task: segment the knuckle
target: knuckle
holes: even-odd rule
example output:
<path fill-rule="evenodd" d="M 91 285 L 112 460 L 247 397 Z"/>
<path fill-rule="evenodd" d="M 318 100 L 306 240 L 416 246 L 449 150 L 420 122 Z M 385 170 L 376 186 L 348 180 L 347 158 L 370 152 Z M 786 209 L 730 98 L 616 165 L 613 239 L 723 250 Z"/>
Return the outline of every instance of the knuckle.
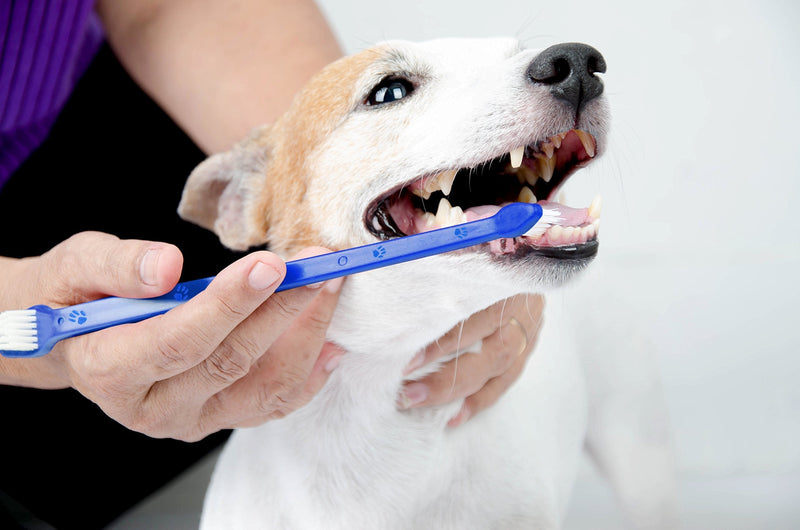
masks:
<path fill-rule="evenodd" d="M 157 358 L 156 361 L 159 367 L 163 370 L 172 373 L 182 368 L 192 361 L 189 357 L 194 357 L 193 352 L 201 351 L 201 345 L 203 342 L 202 332 L 192 333 L 181 328 L 172 328 L 165 332 L 158 334 L 156 341 L 155 348 Z"/>
<path fill-rule="evenodd" d="M 286 297 L 278 295 L 269 299 L 271 303 L 280 318 L 289 321 L 296 319 L 302 310 L 298 307 L 289 303 Z"/>
<path fill-rule="evenodd" d="M 282 380 L 263 384 L 260 387 L 256 407 L 257 412 L 262 415 L 267 415 L 274 418 L 281 418 L 286 416 L 296 408 L 296 398 L 302 391 L 304 381 L 299 377 L 293 374 L 285 373 Z"/>
<path fill-rule="evenodd" d="M 495 356 L 495 373 L 501 373 L 507 371 L 514 361 L 517 355 L 517 353 L 523 345 L 521 341 L 513 340 L 504 340 L 502 343 Z"/>
<path fill-rule="evenodd" d="M 218 385 L 226 386 L 246 375 L 249 371 L 252 365 L 254 358 L 245 351 L 227 343 L 223 343 L 203 364 L 205 373 L 212 382 Z"/>
<path fill-rule="evenodd" d="M 216 301 L 219 312 L 223 317 L 230 321 L 238 322 L 244 319 L 249 313 L 235 304 L 221 297 L 217 297 Z"/>

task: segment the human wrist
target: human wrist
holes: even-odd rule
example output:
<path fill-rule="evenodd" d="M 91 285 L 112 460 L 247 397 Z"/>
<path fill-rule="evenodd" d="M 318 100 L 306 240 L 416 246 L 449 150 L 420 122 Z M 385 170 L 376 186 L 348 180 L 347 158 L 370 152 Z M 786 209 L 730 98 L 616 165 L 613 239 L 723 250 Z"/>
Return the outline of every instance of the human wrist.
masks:
<path fill-rule="evenodd" d="M 57 389 L 69 387 L 70 385 L 60 357 L 54 354 L 49 354 L 43 357 L 33 358 L 7 358 L 0 355 L 0 385 L 19 386 L 43 389 Z"/>
<path fill-rule="evenodd" d="M 7 385 L 54 389 L 70 386 L 68 380 L 65 376 L 60 355 L 51 354 L 40 358 L 32 359 L 17 359 L 0 356 L 0 384 Z M 27 258 L 19 259 L 4 257 L 0 257 L 0 311 L 24 309 L 35 303 L 32 296 L 26 296 L 25 287 L 35 283 L 35 274 L 33 268 L 36 258 Z"/>

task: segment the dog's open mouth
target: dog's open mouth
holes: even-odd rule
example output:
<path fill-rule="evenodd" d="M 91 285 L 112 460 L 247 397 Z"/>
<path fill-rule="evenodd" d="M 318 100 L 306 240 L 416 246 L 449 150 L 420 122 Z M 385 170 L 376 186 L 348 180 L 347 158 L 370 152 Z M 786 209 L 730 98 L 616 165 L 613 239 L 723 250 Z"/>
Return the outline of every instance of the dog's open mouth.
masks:
<path fill-rule="evenodd" d="M 493 254 L 529 253 L 534 252 L 557 258 L 584 258 L 596 254 L 600 211 L 599 197 L 587 208 L 570 208 L 552 200 L 569 175 L 595 158 L 597 145 L 593 136 L 581 130 L 573 129 L 526 146 L 522 146 L 473 168 L 452 169 L 419 178 L 382 196 L 367 209 L 365 223 L 372 234 L 383 240 L 427 231 L 491 216 L 504 205 L 513 202 L 540 203 L 544 208 L 559 210 L 559 219 L 554 225 L 538 226 L 524 236 L 493 241 L 488 245 Z"/>

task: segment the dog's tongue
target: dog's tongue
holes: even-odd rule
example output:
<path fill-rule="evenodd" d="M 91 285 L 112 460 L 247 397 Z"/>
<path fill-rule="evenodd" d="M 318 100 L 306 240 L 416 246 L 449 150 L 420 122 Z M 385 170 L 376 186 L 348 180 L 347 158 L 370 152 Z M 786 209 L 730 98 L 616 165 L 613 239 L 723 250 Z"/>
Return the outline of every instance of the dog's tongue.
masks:
<path fill-rule="evenodd" d="M 543 200 L 537 202 L 543 208 L 551 210 L 557 210 L 559 213 L 559 221 L 552 224 L 557 224 L 563 226 L 580 226 L 586 223 L 593 221 L 588 214 L 588 208 L 572 208 L 553 201 Z M 465 212 L 468 221 L 473 221 L 489 217 L 493 215 L 499 211 L 501 207 L 494 205 L 483 205 L 471 208 Z"/>

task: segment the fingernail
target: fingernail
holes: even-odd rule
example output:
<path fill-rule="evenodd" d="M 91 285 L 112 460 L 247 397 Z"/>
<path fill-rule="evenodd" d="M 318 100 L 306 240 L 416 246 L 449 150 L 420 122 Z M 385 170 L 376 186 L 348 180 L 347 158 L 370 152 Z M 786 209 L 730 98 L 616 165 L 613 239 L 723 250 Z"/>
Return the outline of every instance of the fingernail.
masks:
<path fill-rule="evenodd" d="M 469 407 L 465 404 L 464 404 L 458 414 L 451 419 L 448 423 L 448 427 L 457 427 L 461 425 L 466 422 L 469 418 L 471 413 Z"/>
<path fill-rule="evenodd" d="M 142 258 L 140 264 L 140 279 L 145 285 L 154 286 L 158 284 L 158 261 L 162 250 L 154 248 L 155 249 L 149 249 Z"/>
<path fill-rule="evenodd" d="M 429 394 L 428 386 L 422 383 L 415 382 L 407 385 L 401 395 L 399 404 L 401 409 L 407 409 L 425 401 Z"/>
<path fill-rule="evenodd" d="M 339 353 L 341 354 L 336 354 L 329 359 L 325 365 L 324 370 L 328 373 L 333 372 L 339 365 L 343 357 L 343 353 Z"/>
<path fill-rule="evenodd" d="M 248 282 L 251 288 L 258 291 L 263 290 L 273 285 L 280 277 L 280 273 L 273 268 L 259 261 L 254 265 L 249 274 L 248 278 Z"/>
<path fill-rule="evenodd" d="M 404 371 L 404 375 L 407 375 L 415 371 L 423 365 L 426 357 L 425 350 L 420 350 L 409 363 Z"/>

